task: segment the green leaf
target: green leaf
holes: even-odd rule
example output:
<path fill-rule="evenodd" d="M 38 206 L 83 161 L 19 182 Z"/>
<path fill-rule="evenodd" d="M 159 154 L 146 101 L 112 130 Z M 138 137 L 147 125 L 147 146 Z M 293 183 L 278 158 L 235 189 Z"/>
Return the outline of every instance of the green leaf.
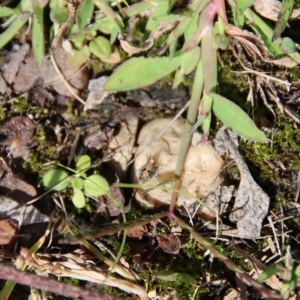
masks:
<path fill-rule="evenodd" d="M 272 41 L 274 41 L 278 39 L 285 28 L 287 24 L 293 9 L 294 4 L 294 0 L 283 0 L 282 3 L 280 12 L 278 16 L 278 20 L 276 23 L 274 30 L 274 34 L 272 38 Z"/>
<path fill-rule="evenodd" d="M 50 12 L 50 18 L 53 23 L 57 23 L 60 24 L 66 22 L 69 16 L 69 12 L 68 8 L 64 7 L 59 7 L 55 6 L 57 7 L 53 7 Z"/>
<path fill-rule="evenodd" d="M 107 17 L 111 18 L 118 27 L 119 28 L 119 32 L 122 33 L 124 28 L 124 25 L 122 19 L 113 9 L 110 5 L 105 2 L 107 1 L 99 0 L 93 0 L 94 3 Z"/>
<path fill-rule="evenodd" d="M 116 41 L 118 34 L 119 36 L 120 31 L 119 27 L 115 25 L 111 33 L 110 39 L 110 43 L 112 44 Z"/>
<path fill-rule="evenodd" d="M 276 266 L 274 265 L 272 266 L 271 266 L 264 270 L 260 275 L 257 280 L 260 282 L 263 282 L 272 276 L 280 273 L 280 269 Z"/>
<path fill-rule="evenodd" d="M 243 14 L 239 13 L 240 12 L 236 9 L 233 9 L 234 24 L 238 27 L 241 28 L 245 25 L 244 24 L 245 19 Z"/>
<path fill-rule="evenodd" d="M 13 38 L 19 31 L 26 22 L 27 22 L 31 15 L 32 14 L 28 12 L 24 12 L 19 15 L 4 32 L 0 34 L 0 49 L 13 39 Z"/>
<path fill-rule="evenodd" d="M 234 21 L 235 25 L 239 27 L 243 27 L 244 23 L 244 16 L 243 14 L 246 9 L 250 7 L 254 4 L 255 0 L 234 0 L 235 4 L 234 8 L 233 6 Z"/>
<path fill-rule="evenodd" d="M 109 191 L 109 185 L 105 178 L 99 175 L 90 175 L 84 182 L 84 188 L 87 194 L 88 194 L 91 196 L 97 197 L 108 193 Z"/>
<path fill-rule="evenodd" d="M 75 190 L 78 189 L 76 190 L 81 190 L 83 187 L 83 180 L 80 178 L 76 177 L 72 179 L 71 182 L 72 185 Z"/>
<path fill-rule="evenodd" d="M 65 180 L 66 181 L 55 188 L 56 191 L 64 190 L 69 184 L 71 180 L 66 180 L 69 177 L 67 173 L 65 171 L 56 169 L 54 169 L 49 171 L 43 176 L 43 182 L 44 186 L 50 189 L 51 189 L 60 183 Z"/>
<path fill-rule="evenodd" d="M 83 208 L 85 205 L 85 197 L 82 191 L 80 190 L 74 190 L 74 193 L 72 197 L 72 201 L 75 207 L 79 208 Z"/>
<path fill-rule="evenodd" d="M 189 274 L 176 272 L 166 270 L 163 271 L 153 272 L 153 276 L 157 277 L 159 279 L 166 281 L 178 281 L 186 283 L 190 283 L 195 281 L 195 279 L 191 276 Z"/>
<path fill-rule="evenodd" d="M 300 266 L 298 265 L 294 271 L 295 276 L 298 278 L 300 277 Z"/>
<path fill-rule="evenodd" d="M 83 29 L 85 26 L 89 24 L 93 16 L 94 8 L 94 4 L 92 0 L 83 0 L 83 1 L 80 6 L 78 12 L 77 10 L 76 22 L 78 26 L 79 29 Z"/>
<path fill-rule="evenodd" d="M 182 67 L 181 68 L 177 70 L 174 77 L 173 82 L 172 88 L 174 89 L 178 87 L 183 81 L 185 77 L 183 72 Z"/>
<path fill-rule="evenodd" d="M 73 53 L 67 53 L 67 60 L 70 65 L 75 66 L 82 66 L 89 58 L 91 54 L 89 47 L 86 45 L 79 50 L 74 50 L 73 48 Z"/>
<path fill-rule="evenodd" d="M 33 21 L 32 38 L 32 45 L 35 58 L 39 66 L 41 65 L 45 54 L 45 47 L 44 26 L 44 12 L 43 8 L 39 3 L 37 0 L 33 0 L 33 7 L 34 17 Z"/>
<path fill-rule="evenodd" d="M 177 28 L 183 30 L 185 41 L 190 40 L 193 36 L 199 24 L 199 15 L 194 16 L 196 17 L 186 17 L 179 23 L 178 27 L 181 25 L 183 28 Z M 181 30 L 178 31 L 181 33 Z M 178 37 L 180 36 L 179 34 Z"/>
<path fill-rule="evenodd" d="M 38 18 L 34 18 L 32 32 L 32 45 L 35 58 L 39 66 L 41 66 L 45 53 L 45 44 L 43 28 L 37 19 Z"/>
<path fill-rule="evenodd" d="M 100 36 L 95 39 L 95 40 L 90 42 L 89 45 L 89 47 L 91 51 L 93 54 L 101 59 L 102 58 L 109 58 L 111 54 L 111 45 L 109 41 L 105 37 L 101 36 Z"/>
<path fill-rule="evenodd" d="M 289 54 L 295 53 L 297 49 L 296 50 L 296 46 L 294 42 L 291 38 L 287 37 L 286 37 L 282 39 L 282 42 L 280 46 L 281 49 L 284 53 Z"/>
<path fill-rule="evenodd" d="M 186 283 L 190 283 L 195 282 L 195 278 L 194 278 L 190 275 L 186 273 L 178 273 L 177 276 L 177 280 L 180 282 Z"/>
<path fill-rule="evenodd" d="M 143 12 L 144 12 L 153 8 L 155 3 L 149 2 L 149 3 L 145 1 L 139 1 L 141 2 L 137 2 L 125 8 L 124 7 L 124 11 L 127 17 L 132 17 L 138 15 Z"/>
<path fill-rule="evenodd" d="M 91 159 L 88 155 L 84 155 L 80 157 L 76 164 L 76 168 L 78 171 L 82 171 L 90 167 L 91 165 Z"/>
<path fill-rule="evenodd" d="M 151 32 L 155 30 L 160 24 L 161 22 L 157 20 L 156 19 L 157 16 L 168 15 L 170 11 L 171 7 L 171 1 L 161 0 L 151 0 L 153 1 L 151 2 L 156 4 L 154 9 L 151 10 L 152 14 L 148 17 L 148 21 L 146 25 L 146 32 Z"/>
<path fill-rule="evenodd" d="M 183 71 L 186 75 L 190 73 L 194 70 L 198 63 L 201 55 L 200 47 L 197 46 L 190 51 L 183 54 L 182 62 L 181 66 Z"/>
<path fill-rule="evenodd" d="M 226 34 L 225 29 L 223 22 L 218 21 L 214 23 L 213 32 L 212 44 L 214 49 L 220 49 L 224 50 L 228 47 L 229 43 L 229 40 Z"/>
<path fill-rule="evenodd" d="M 110 18 L 108 17 L 106 17 L 96 21 L 97 27 L 96 25 L 96 29 L 100 24 L 101 26 L 99 28 L 100 31 L 105 34 L 111 34 L 115 28 L 116 26 L 115 22 Z"/>
<path fill-rule="evenodd" d="M 15 13 L 13 9 L 6 7 L 0 6 L 0 15 L 1 19 L 3 17 L 8 17 L 14 15 L 14 13 Z"/>
<path fill-rule="evenodd" d="M 212 107 L 214 113 L 227 127 L 237 134 L 243 138 L 258 142 L 262 142 L 263 143 L 267 142 L 267 138 L 264 133 L 257 128 L 255 124 L 252 120 L 241 108 L 231 101 L 215 93 L 210 92 L 209 95 L 213 98 L 213 102 Z"/>
<path fill-rule="evenodd" d="M 146 58 L 141 57 L 133 58 L 128 60 L 115 70 L 115 71 L 109 78 L 107 82 L 104 87 L 105 90 L 110 91 L 125 91 L 139 88 L 147 86 L 168 75 L 172 72 L 176 70 L 180 65 L 182 60 L 182 56 L 171 58 L 166 57 Z"/>

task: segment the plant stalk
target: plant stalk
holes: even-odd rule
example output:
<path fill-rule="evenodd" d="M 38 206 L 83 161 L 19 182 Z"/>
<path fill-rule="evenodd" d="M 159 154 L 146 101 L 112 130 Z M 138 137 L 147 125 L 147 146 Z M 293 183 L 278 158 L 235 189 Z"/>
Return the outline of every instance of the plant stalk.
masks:
<path fill-rule="evenodd" d="M 184 167 L 184 165 L 188 152 L 192 137 L 192 130 L 197 118 L 200 101 L 203 88 L 203 71 L 201 62 L 199 62 L 196 69 L 195 78 L 193 84 L 193 86 L 191 98 L 191 102 L 189 107 L 186 121 L 183 132 L 182 137 L 181 143 L 176 165 L 175 174 L 176 181 L 174 185 L 174 190 L 180 190 L 181 186 L 181 182 L 180 178 Z M 178 193 L 174 191 L 172 194 L 171 201 L 169 209 L 170 212 L 173 212 L 178 198 Z"/>

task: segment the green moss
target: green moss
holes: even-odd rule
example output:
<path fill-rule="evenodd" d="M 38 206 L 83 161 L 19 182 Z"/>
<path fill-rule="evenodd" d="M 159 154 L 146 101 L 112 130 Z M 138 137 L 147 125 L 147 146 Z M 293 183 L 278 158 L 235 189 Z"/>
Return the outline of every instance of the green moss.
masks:
<path fill-rule="evenodd" d="M 248 77 L 244 74 L 240 73 L 236 73 L 233 71 L 240 71 L 240 66 L 233 62 L 237 60 L 231 55 L 233 54 L 229 51 L 223 51 L 222 56 L 223 66 L 219 65 L 218 75 L 219 89 L 219 93 L 223 96 L 234 102 L 238 105 L 244 109 L 250 108 L 246 103 L 246 99 L 249 89 Z"/>
<path fill-rule="evenodd" d="M 269 134 L 270 142 L 266 144 L 243 142 L 242 147 L 244 151 L 244 156 L 251 162 L 253 174 L 262 186 L 270 187 L 270 183 L 273 183 L 276 188 L 274 196 L 277 202 L 272 205 L 282 204 L 289 199 L 291 195 L 290 182 L 291 181 L 290 174 L 285 171 L 284 168 L 294 170 L 298 170 L 300 167 L 300 131 L 290 123 L 289 117 L 279 114 L 275 129 L 273 134 Z"/>
<path fill-rule="evenodd" d="M 289 80 L 290 81 L 296 81 L 300 79 L 300 69 L 298 67 L 294 67 L 296 68 L 289 69 L 287 73 L 287 76 L 286 76 Z"/>
<path fill-rule="evenodd" d="M 4 109 L 1 105 L 0 107 L 0 121 L 1 123 L 6 120 L 7 116 L 7 111 L 6 113 L 5 107 Z"/>
<path fill-rule="evenodd" d="M 27 99 L 19 98 L 15 98 L 13 102 L 13 110 L 19 114 L 22 115 L 26 113 L 29 109 L 30 108 L 30 104 L 28 100 Z"/>

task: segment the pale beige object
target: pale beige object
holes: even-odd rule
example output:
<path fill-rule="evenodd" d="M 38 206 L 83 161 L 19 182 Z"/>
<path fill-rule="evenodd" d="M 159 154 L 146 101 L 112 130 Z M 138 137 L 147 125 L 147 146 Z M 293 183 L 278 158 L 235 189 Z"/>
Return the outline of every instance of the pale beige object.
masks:
<path fill-rule="evenodd" d="M 132 179 L 134 183 L 138 183 L 144 185 L 147 191 L 142 188 L 136 189 L 136 199 L 142 206 L 151 208 L 170 204 L 172 191 L 168 191 L 157 188 L 149 189 L 149 185 L 153 187 L 165 180 L 174 178 L 174 172 L 184 127 L 184 121 L 179 119 L 162 134 L 162 136 L 156 139 L 157 135 L 164 129 L 165 129 L 171 120 L 170 118 L 164 118 L 151 121 L 144 126 L 139 135 L 135 161 L 132 170 Z M 182 184 L 181 191 L 189 193 L 197 197 L 205 197 L 219 185 L 220 181 L 219 175 L 223 166 L 223 162 L 214 149 L 208 142 L 201 144 L 201 135 L 196 132 L 193 135 L 193 140 L 187 156 L 182 177 Z M 196 199 L 182 194 L 178 197 L 177 207 L 188 206 L 194 203 Z M 173 183 L 170 183 L 165 186 L 172 189 Z"/>
<path fill-rule="evenodd" d="M 254 4 L 254 8 L 257 13 L 266 18 L 271 20 L 276 21 L 278 20 L 278 16 L 280 12 L 282 3 L 278 1 L 270 0 L 256 0 Z M 291 14 L 290 19 L 294 19 L 300 16 L 300 9 L 298 8 L 299 9 L 294 9 Z"/>
<path fill-rule="evenodd" d="M 112 158 L 108 163 L 112 166 L 112 168 L 118 171 L 118 176 L 124 177 L 126 174 L 128 167 L 127 166 L 131 159 L 134 151 L 135 140 L 137 132 L 138 124 L 138 118 L 133 116 L 130 118 L 128 118 L 124 121 L 121 124 L 120 132 L 115 136 L 113 138 L 111 142 L 109 143 L 108 148 L 113 152 L 115 152 Z"/>

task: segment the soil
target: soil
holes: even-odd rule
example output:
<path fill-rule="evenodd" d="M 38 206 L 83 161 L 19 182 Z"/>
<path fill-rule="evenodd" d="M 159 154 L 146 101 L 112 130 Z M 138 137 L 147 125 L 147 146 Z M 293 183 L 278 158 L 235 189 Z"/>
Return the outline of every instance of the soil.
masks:
<path fill-rule="evenodd" d="M 8 262 L 19 255 L 21 247 L 29 248 L 42 239 L 46 240 L 31 263 L 37 268 L 45 264 L 56 274 L 52 269 L 64 260 L 75 265 L 63 265 L 73 270 L 80 266 L 82 272 L 97 263 L 98 274 L 109 274 L 109 262 L 99 256 L 83 243 L 70 242 L 68 234 L 75 236 L 91 231 L 97 234 L 88 236 L 101 251 L 113 261 L 123 246 L 122 263 L 132 272 L 140 275 L 131 289 L 125 285 L 121 291 L 114 287 L 101 287 L 104 292 L 113 293 L 124 298 L 131 294 L 138 294 L 142 300 L 146 292 L 160 291 L 161 299 L 169 299 L 176 292 L 179 299 L 189 299 L 194 292 L 200 288 L 201 299 L 210 299 L 218 294 L 224 295 L 237 288 L 233 273 L 218 262 L 212 263 L 213 255 L 207 260 L 203 245 L 189 239 L 187 231 L 174 224 L 173 219 L 151 220 L 128 229 L 126 244 L 122 246 L 122 212 L 126 211 L 127 219 L 132 222 L 142 216 L 150 216 L 168 209 L 164 207 L 145 211 L 136 203 L 132 186 L 125 188 L 116 183 L 130 183 L 130 167 L 123 172 L 111 167 L 110 160 L 119 149 L 110 147 L 110 143 L 119 135 L 128 120 L 138 119 L 137 135 L 145 123 L 163 116 L 172 117 L 188 102 L 190 89 L 188 82 L 177 89 L 172 89 L 168 78 L 146 88 L 122 93 L 110 94 L 91 110 L 86 111 L 60 80 L 48 58 L 40 69 L 34 59 L 29 46 L 25 44 L 18 49 L 12 49 L 5 53 L 5 62 L 2 66 L 0 85 L 0 107 L 1 210 L 0 235 L 0 253 L 3 261 Z M 270 227 L 290 241 L 292 257 L 299 258 L 298 204 L 300 169 L 299 100 L 299 80 L 290 71 L 286 76 L 293 83 L 288 93 L 280 84 L 270 87 L 265 81 L 257 82 L 259 103 L 255 105 L 257 124 L 265 130 L 273 144 L 263 145 L 241 141 L 238 145 L 243 159 L 237 154 L 239 161 L 234 161 L 226 153 L 220 154 L 225 162 L 222 189 L 205 203 L 215 203 L 215 198 L 224 199 L 225 190 L 229 191 L 230 199 L 221 205 L 226 209 L 220 216 L 224 226 L 224 232 L 215 246 L 245 269 L 256 268 L 258 263 L 251 261 L 248 265 L 243 259 L 254 253 L 256 259 L 274 255 L 273 261 L 281 254 Z M 72 192 L 70 188 L 63 191 L 49 191 L 43 184 L 43 176 L 49 170 L 57 168 L 58 163 L 66 167 L 75 168 L 76 160 L 83 155 L 89 155 L 94 165 L 86 174 L 100 173 L 109 182 L 111 194 L 115 202 L 105 195 L 94 199 L 88 199 L 84 209 L 76 209 L 71 201 Z M 218 222 L 204 210 L 196 216 L 190 217 L 196 211 L 180 207 L 176 213 L 188 222 L 192 219 L 194 228 L 206 236 L 214 237 L 218 234 Z M 56 59 L 66 77 L 76 74 L 70 83 L 82 97 L 87 96 L 87 85 L 93 73 L 89 68 L 69 68 L 61 51 L 57 51 Z M 234 82 L 224 74 L 224 68 L 220 73 L 220 91 L 226 96 L 235 87 L 237 104 L 242 95 L 245 100 L 244 83 Z M 282 101 L 263 106 L 262 95 L 270 95 L 274 86 L 277 93 L 269 98 L 279 95 Z M 101 280 L 90 282 L 75 271 L 70 277 L 84 280 L 79 285 L 87 288 L 98 286 Z M 242 236 L 248 239 L 253 228 L 247 227 L 258 218 L 254 232 L 259 232 L 264 241 L 242 240 Z M 214 119 L 210 141 L 213 142 L 221 123 Z M 13 297 L 18 300 L 18 293 L 25 293 L 23 288 L 18 287 Z M 163 270 L 172 270 L 172 279 L 166 279 L 167 274 Z M 226 62 L 230 53 L 225 51 L 221 57 Z M 252 197 L 259 199 L 261 207 L 252 202 Z M 24 217 L 22 210 L 26 204 L 27 210 Z M 107 236 L 102 235 L 103 231 L 112 232 Z M 240 186 L 239 194 L 232 191 Z M 238 223 L 245 230 L 242 235 Z M 280 226 L 281 220 L 286 218 L 284 225 Z M 46 255 L 51 255 L 51 264 Z M 244 100 L 242 106 L 248 110 Z M 46 229 L 50 225 L 51 235 Z M 273 67 L 273 74 L 279 68 Z M 40 273 L 46 272 L 46 265 Z M 269 246 L 265 244 L 269 236 Z M 217 280 L 225 282 L 223 286 Z M 17 244 L 17 251 L 12 250 Z M 241 206 L 246 209 L 238 211 Z M 132 156 L 136 148 L 132 148 Z M 248 215 L 244 211 L 252 211 Z"/>

